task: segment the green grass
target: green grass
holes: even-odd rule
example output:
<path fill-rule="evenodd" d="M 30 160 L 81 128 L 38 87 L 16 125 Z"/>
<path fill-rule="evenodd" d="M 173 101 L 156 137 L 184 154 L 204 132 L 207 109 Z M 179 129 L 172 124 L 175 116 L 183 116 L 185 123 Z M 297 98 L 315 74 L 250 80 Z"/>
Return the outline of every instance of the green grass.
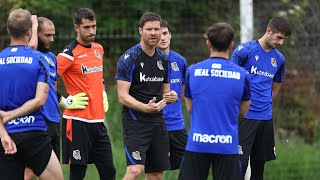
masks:
<path fill-rule="evenodd" d="M 306 144 L 302 139 L 295 137 L 290 137 L 284 140 L 276 140 L 276 146 L 277 160 L 266 163 L 265 172 L 265 180 L 317 180 L 320 176 L 320 140 L 313 145 Z M 116 174 L 116 179 L 119 180 L 123 178 L 126 170 L 126 163 L 123 145 L 122 130 L 122 122 L 121 118 L 122 112 L 122 106 L 118 103 L 115 86 L 108 88 L 108 94 L 110 106 L 106 119 L 106 123 L 111 140 L 113 153 L 113 158 L 117 173 Z M 85 179 L 88 180 L 99 180 L 99 175 L 94 165 L 89 165 L 87 171 Z M 164 172 L 164 180 L 173 180 L 177 179 L 180 170 L 176 170 L 172 172 Z M 65 179 L 69 179 L 69 167 L 66 165 L 62 165 Z M 188 128 L 189 121 L 188 123 L 189 116 L 185 114 L 186 123 Z M 210 174 L 208 179 L 212 179 Z M 140 179 L 144 179 L 143 175 Z M 185 108 L 184 109 L 184 113 L 186 113 Z"/>

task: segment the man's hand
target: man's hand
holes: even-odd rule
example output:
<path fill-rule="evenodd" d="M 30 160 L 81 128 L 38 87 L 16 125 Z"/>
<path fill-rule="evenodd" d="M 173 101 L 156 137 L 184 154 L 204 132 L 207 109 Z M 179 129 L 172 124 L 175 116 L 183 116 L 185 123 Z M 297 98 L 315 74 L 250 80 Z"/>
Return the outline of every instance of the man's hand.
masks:
<path fill-rule="evenodd" d="M 177 102 L 178 98 L 178 96 L 176 92 L 172 90 L 173 91 L 168 92 L 163 95 L 163 99 L 166 99 L 167 103 L 173 103 Z"/>
<path fill-rule="evenodd" d="M 1 137 L 1 142 L 4 149 L 4 154 L 8 155 L 13 154 L 17 152 L 17 149 L 15 144 L 9 135 L 5 135 Z"/>
<path fill-rule="evenodd" d="M 66 109 L 85 109 L 88 104 L 88 99 L 89 99 L 86 94 L 82 92 L 72 96 L 73 95 L 69 95 L 67 98 L 61 97 L 61 101 L 59 102 L 59 106 Z"/>
<path fill-rule="evenodd" d="M 103 98 L 104 112 L 107 112 L 109 108 L 108 97 L 106 91 L 103 91 Z"/>
<path fill-rule="evenodd" d="M 150 100 L 146 106 L 147 106 L 145 112 L 148 113 L 153 113 L 160 112 L 167 104 L 165 103 L 167 103 L 166 99 L 162 99 L 162 100 L 156 103 L 156 97 L 152 97 L 154 98 Z"/>

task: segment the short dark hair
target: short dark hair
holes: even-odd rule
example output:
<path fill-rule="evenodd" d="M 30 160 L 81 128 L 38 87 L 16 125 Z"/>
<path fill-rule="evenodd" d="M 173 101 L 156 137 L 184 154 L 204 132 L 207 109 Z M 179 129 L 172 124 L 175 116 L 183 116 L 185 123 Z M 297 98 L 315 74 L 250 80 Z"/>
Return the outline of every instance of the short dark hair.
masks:
<path fill-rule="evenodd" d="M 23 36 L 27 34 L 28 30 L 32 27 L 31 14 L 29 11 L 21 8 L 14 10 L 9 14 L 7 21 L 7 30 L 10 36 L 17 38 L 23 37 Z"/>
<path fill-rule="evenodd" d="M 74 18 L 75 24 L 79 24 L 78 25 L 82 23 L 82 19 L 88 19 L 92 21 L 96 19 L 96 16 L 93 10 L 89 8 L 79 8 L 79 9 L 75 11 L 74 16 Z"/>
<path fill-rule="evenodd" d="M 53 25 L 53 22 L 49 19 L 45 17 L 37 17 L 38 23 L 38 31 L 40 32 L 42 29 L 45 22 L 52 23 Z"/>
<path fill-rule="evenodd" d="M 218 51 L 227 51 L 231 42 L 233 41 L 234 37 L 234 31 L 231 25 L 228 24 L 223 22 L 219 22 L 221 23 L 216 23 L 209 27 L 206 33 L 206 36 L 210 42 L 212 48 Z"/>
<path fill-rule="evenodd" d="M 280 32 L 287 36 L 290 36 L 292 32 L 292 29 L 289 23 L 284 17 L 280 16 L 275 16 L 277 17 L 273 17 L 269 22 L 267 26 L 271 28 L 272 32 L 275 33 Z"/>
<path fill-rule="evenodd" d="M 168 28 L 169 32 L 170 31 L 169 24 L 166 20 L 162 19 L 161 23 L 161 27 Z"/>
<path fill-rule="evenodd" d="M 139 27 L 142 28 L 145 24 L 146 22 L 153 21 L 160 21 L 161 24 L 161 19 L 160 15 L 159 15 L 154 12 L 147 12 L 143 14 L 140 19 L 139 23 Z"/>

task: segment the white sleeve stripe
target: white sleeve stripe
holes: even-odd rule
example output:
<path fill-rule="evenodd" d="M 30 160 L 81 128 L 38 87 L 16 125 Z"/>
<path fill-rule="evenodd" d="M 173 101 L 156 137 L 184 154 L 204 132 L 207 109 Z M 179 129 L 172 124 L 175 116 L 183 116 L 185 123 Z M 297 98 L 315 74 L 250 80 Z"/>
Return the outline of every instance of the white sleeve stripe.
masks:
<path fill-rule="evenodd" d="M 70 60 L 74 61 L 74 57 L 69 55 L 65 53 L 59 53 L 58 55 L 64 56 L 66 58 Z"/>

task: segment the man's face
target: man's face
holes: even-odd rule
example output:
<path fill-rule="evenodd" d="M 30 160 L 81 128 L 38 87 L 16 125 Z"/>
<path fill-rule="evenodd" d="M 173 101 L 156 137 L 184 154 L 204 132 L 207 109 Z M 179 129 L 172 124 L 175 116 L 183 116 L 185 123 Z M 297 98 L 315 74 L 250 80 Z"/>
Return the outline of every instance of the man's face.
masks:
<path fill-rule="evenodd" d="M 141 36 L 142 41 L 146 44 L 150 46 L 156 46 L 160 39 L 161 34 L 161 30 L 160 21 L 147 21 L 142 28 L 139 28 L 139 32 Z"/>
<path fill-rule="evenodd" d="M 157 48 L 161 49 L 162 50 L 168 49 L 170 45 L 171 37 L 171 33 L 169 31 L 167 27 L 163 27 L 162 29 L 161 27 L 161 37 L 159 43 L 157 44 Z"/>
<path fill-rule="evenodd" d="M 49 51 L 54 41 L 55 32 L 55 28 L 53 24 L 53 23 L 45 21 L 41 29 L 38 33 L 39 49 L 41 49 L 45 51 Z"/>
<path fill-rule="evenodd" d="M 96 32 L 96 20 L 82 19 L 82 23 L 78 25 L 76 23 L 75 26 L 75 30 L 77 31 L 78 35 L 79 38 L 80 36 L 80 39 L 86 42 L 93 42 L 95 40 Z"/>
<path fill-rule="evenodd" d="M 284 44 L 284 40 L 288 38 L 288 36 L 286 36 L 282 33 L 281 32 L 273 33 L 270 28 L 270 32 L 268 32 L 267 40 L 267 44 L 268 44 L 270 48 L 276 48 L 278 46 L 282 46 Z"/>

